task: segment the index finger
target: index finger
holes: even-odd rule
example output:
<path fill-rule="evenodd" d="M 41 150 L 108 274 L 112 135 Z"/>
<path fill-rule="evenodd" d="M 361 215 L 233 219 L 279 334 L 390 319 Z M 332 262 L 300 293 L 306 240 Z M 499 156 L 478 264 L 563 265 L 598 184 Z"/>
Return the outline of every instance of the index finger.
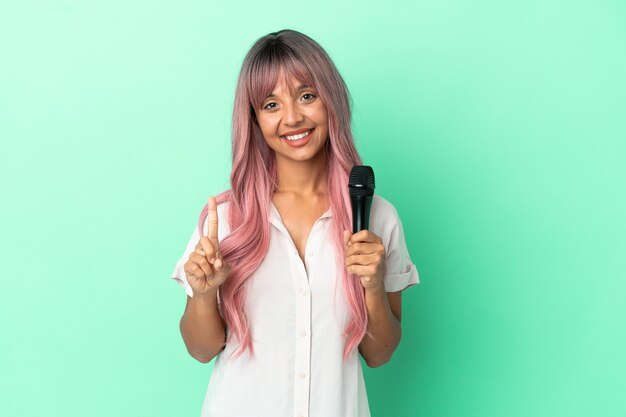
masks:
<path fill-rule="evenodd" d="M 207 237 L 211 240 L 217 241 L 218 237 L 218 223 L 217 206 L 215 197 L 211 196 L 208 199 L 208 224 Z"/>

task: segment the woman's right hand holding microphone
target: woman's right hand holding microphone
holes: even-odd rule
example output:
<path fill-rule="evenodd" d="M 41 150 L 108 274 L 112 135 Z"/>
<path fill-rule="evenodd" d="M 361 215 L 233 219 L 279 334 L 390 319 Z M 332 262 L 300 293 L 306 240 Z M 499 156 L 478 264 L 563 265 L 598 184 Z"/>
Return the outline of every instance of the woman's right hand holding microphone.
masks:
<path fill-rule="evenodd" d="M 184 270 L 187 276 L 187 280 L 193 291 L 194 296 L 203 296 L 215 294 L 220 285 L 222 285 L 230 272 L 230 267 L 224 261 L 219 250 L 218 233 L 218 223 L 217 206 L 215 198 L 211 196 L 208 200 L 208 228 L 206 236 L 202 236 L 196 246 L 195 251 L 190 254 L 189 259 L 184 266 Z"/>

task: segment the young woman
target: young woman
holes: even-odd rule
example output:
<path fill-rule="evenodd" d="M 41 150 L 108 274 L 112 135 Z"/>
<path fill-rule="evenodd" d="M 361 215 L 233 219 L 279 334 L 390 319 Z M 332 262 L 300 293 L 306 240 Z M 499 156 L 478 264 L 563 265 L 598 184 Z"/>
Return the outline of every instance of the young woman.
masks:
<path fill-rule="evenodd" d="M 347 183 L 351 167 L 362 164 L 352 138 L 349 93 L 338 71 L 323 48 L 312 39 L 294 30 L 282 30 L 260 38 L 246 55 L 237 83 L 232 124 L 233 156 L 230 190 L 209 198 L 185 251 L 171 276 L 184 287 L 189 297 L 179 326 L 189 354 L 205 364 L 217 356 L 202 409 L 202 417 L 363 417 L 370 416 L 359 353 L 371 368 L 388 362 L 400 341 L 401 291 L 419 282 L 417 272 L 407 251 L 401 222 L 393 205 L 376 194 L 372 202 L 369 230 L 351 234 L 351 210 Z"/>

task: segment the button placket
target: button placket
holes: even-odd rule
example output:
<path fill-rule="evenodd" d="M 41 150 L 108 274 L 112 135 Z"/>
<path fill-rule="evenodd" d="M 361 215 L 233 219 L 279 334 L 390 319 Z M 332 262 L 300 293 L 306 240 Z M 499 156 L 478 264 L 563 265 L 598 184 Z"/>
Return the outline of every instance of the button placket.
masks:
<path fill-rule="evenodd" d="M 296 302 L 295 327 L 294 332 L 295 348 L 294 390 L 293 413 L 294 417 L 308 417 L 310 397 L 311 341 L 311 288 L 307 271 L 311 272 L 310 267 L 306 261 L 308 257 L 315 255 L 316 240 L 319 239 L 318 230 L 321 224 L 320 220 L 328 218 L 327 213 L 315 222 L 308 237 L 305 249 L 305 263 L 300 257 L 296 247 L 284 225 L 277 209 L 272 205 L 273 217 L 272 222 L 292 247 L 291 268 L 294 289 L 298 289 L 294 293 Z"/>
<path fill-rule="evenodd" d="M 294 267 L 293 270 L 294 287 L 299 289 L 295 292 L 296 305 L 295 342 L 294 396 L 293 409 L 294 416 L 308 416 L 310 396 L 310 370 L 311 348 L 310 334 L 311 328 L 311 295 L 308 277 L 304 265 L 296 251 L 293 262 Z"/>

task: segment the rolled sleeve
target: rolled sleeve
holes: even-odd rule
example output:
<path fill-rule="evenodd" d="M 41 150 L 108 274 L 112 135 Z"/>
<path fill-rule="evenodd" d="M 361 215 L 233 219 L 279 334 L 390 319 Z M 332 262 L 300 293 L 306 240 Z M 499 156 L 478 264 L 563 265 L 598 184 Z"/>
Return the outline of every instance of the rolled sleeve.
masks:
<path fill-rule="evenodd" d="M 184 265 L 188 260 L 190 255 L 195 249 L 200 237 L 197 227 L 195 227 L 193 232 L 185 250 L 183 254 L 177 262 L 173 271 L 171 275 L 171 278 L 184 288 L 187 295 L 193 298 L 193 293 L 192 289 L 187 280 L 186 274 L 184 270 Z"/>
<path fill-rule="evenodd" d="M 385 247 L 385 273 L 383 281 L 386 292 L 395 292 L 402 291 L 414 285 L 419 284 L 419 277 L 417 269 L 410 257 L 406 243 L 402 223 L 394 206 L 380 196 L 375 195 L 372 205 L 371 214 L 371 220 L 372 232 L 378 235 L 382 240 Z"/>

